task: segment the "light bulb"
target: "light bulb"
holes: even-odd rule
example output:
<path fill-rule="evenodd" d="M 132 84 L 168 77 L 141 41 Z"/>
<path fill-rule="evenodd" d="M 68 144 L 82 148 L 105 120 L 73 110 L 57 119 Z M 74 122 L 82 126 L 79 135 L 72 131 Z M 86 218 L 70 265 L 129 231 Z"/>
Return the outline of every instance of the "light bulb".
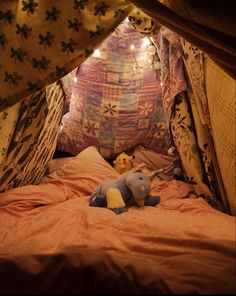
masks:
<path fill-rule="evenodd" d="M 150 55 L 154 55 L 156 53 L 156 49 L 154 45 L 150 45 L 147 49 L 148 54 Z"/>
<path fill-rule="evenodd" d="M 143 40 L 142 47 L 146 47 L 151 44 L 151 42 L 146 36 Z"/>
<path fill-rule="evenodd" d="M 163 86 L 163 82 L 160 82 L 160 85 Z"/>
<path fill-rule="evenodd" d="M 134 50 L 135 46 L 132 44 L 131 43 L 130 49 L 133 50 Z"/>
<path fill-rule="evenodd" d="M 73 80 L 76 84 L 77 80 L 77 78 L 78 77 L 74 76 Z"/>
<path fill-rule="evenodd" d="M 99 49 L 96 49 L 93 54 L 95 57 L 100 57 L 101 55 L 101 53 Z"/>

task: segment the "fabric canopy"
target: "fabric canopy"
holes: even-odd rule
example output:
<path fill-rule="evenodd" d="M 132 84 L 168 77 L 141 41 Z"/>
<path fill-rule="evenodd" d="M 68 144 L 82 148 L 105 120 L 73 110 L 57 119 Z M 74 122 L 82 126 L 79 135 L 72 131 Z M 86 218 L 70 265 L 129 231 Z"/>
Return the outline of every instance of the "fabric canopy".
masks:
<path fill-rule="evenodd" d="M 172 30 L 207 53 L 220 66 L 235 79 L 235 33 L 233 27 L 229 26 L 230 22 L 221 26 L 227 29 L 221 30 L 216 27 L 209 25 L 207 21 L 210 17 L 211 12 L 209 9 L 205 18 L 199 18 L 199 22 L 189 20 L 170 9 L 175 1 L 168 1 L 167 4 L 170 8 L 155 0 L 146 1 L 138 0 L 129 1 L 123 0 L 107 1 L 93 0 L 53 0 L 49 1 L 43 0 L 39 1 L 35 0 L 15 1 L 6 0 L 0 2 L 0 83 L 1 87 L 0 104 L 0 110 L 7 108 L 46 85 L 54 82 L 72 70 L 84 61 L 93 51 L 134 9 L 138 18 L 142 14 L 140 10 L 135 9 L 135 5 L 161 24 Z M 233 1 L 220 1 L 215 10 L 219 16 L 227 14 L 232 22 L 234 14 L 229 12 L 234 11 Z M 190 8 L 195 11 L 198 7 L 195 1 L 188 1 Z M 143 22 L 138 21 L 135 23 L 142 26 Z"/>

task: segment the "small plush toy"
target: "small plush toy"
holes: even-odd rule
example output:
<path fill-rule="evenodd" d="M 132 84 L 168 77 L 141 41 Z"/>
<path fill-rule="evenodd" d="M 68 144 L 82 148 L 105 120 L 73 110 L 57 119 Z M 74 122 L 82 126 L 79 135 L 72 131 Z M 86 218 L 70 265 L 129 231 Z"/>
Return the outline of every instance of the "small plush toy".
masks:
<path fill-rule="evenodd" d="M 155 171 L 149 175 L 142 173 L 143 165 L 139 165 L 134 171 L 130 171 L 113 180 L 108 180 L 106 181 L 96 188 L 94 192 L 92 192 L 90 202 L 90 206 L 101 207 L 106 207 L 112 210 L 117 214 L 127 211 L 127 207 L 132 205 L 143 206 L 153 206 L 157 205 L 161 201 L 159 196 L 150 196 L 151 182 L 155 176 L 169 168 L 169 167 L 159 170 Z"/>
<path fill-rule="evenodd" d="M 118 155 L 116 159 L 113 161 L 114 167 L 116 170 L 117 171 L 121 174 L 125 173 L 131 170 L 132 169 L 134 164 L 133 163 L 134 156 L 130 156 L 127 154 L 123 152 L 122 153 Z"/>

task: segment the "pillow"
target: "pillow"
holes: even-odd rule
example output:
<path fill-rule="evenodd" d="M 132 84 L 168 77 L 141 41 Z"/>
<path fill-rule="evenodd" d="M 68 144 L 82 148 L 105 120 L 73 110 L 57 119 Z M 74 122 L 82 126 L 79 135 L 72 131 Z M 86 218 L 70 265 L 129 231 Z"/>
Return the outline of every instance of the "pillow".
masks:
<path fill-rule="evenodd" d="M 173 161 L 175 160 L 175 157 L 163 155 L 155 152 L 151 150 L 147 149 L 140 145 L 135 148 L 133 152 L 134 158 L 134 165 L 139 165 L 137 164 L 145 163 L 150 171 L 156 170 L 169 166 L 174 167 Z M 162 178 L 168 180 L 173 179 L 173 170 L 171 170 L 167 173 L 159 175 Z"/>
<path fill-rule="evenodd" d="M 106 178 L 115 178 L 119 175 L 113 167 L 102 157 L 97 148 L 93 146 L 89 146 L 81 152 L 75 157 L 70 157 L 70 160 L 65 161 L 64 165 L 51 173 L 51 174 L 43 178 L 43 182 L 52 179 L 56 179 L 66 177 L 70 177 L 75 176 L 76 178 L 83 177 L 86 175 L 91 177 L 95 176 L 100 175 Z"/>
<path fill-rule="evenodd" d="M 49 161 L 47 170 L 47 174 L 50 174 L 62 167 L 62 166 L 72 160 L 73 160 L 73 157 L 61 157 L 63 158 L 58 158 L 52 159 Z"/>

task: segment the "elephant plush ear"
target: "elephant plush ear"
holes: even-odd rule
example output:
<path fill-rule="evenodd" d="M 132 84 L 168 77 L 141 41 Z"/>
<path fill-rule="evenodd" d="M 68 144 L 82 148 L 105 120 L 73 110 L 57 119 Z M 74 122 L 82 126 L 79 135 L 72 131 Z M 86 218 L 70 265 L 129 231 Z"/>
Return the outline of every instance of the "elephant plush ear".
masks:
<path fill-rule="evenodd" d="M 165 167 L 161 169 L 155 171 L 150 174 L 149 175 L 149 176 L 151 182 L 154 178 L 154 177 L 159 175 L 160 174 L 167 172 L 171 169 L 171 170 L 174 169 L 170 166 L 166 166 L 168 167 Z"/>

